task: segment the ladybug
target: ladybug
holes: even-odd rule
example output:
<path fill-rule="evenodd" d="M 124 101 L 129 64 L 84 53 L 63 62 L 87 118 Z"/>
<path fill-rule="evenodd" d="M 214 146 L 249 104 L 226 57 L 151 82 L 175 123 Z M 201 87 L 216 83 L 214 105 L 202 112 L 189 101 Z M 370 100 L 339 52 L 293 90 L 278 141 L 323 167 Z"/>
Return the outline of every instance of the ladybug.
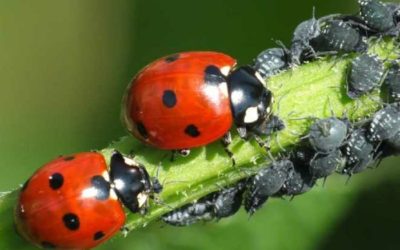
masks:
<path fill-rule="evenodd" d="M 142 141 L 157 148 L 182 152 L 189 152 L 190 148 L 206 145 L 220 138 L 230 138 L 229 133 L 230 128 L 235 124 L 241 137 L 247 138 L 251 135 L 265 135 L 273 101 L 271 92 L 264 87 L 262 78 L 251 66 L 244 66 L 235 68 L 236 60 L 226 54 L 215 52 L 184 52 L 161 58 L 150 64 L 140 71 L 134 78 L 128 87 L 123 102 L 122 119 L 129 131 Z M 230 139 L 222 141 L 229 145 Z"/>
<path fill-rule="evenodd" d="M 144 167 L 132 160 L 124 157 L 118 152 L 113 153 L 110 160 L 110 172 L 108 168 L 104 156 L 96 152 L 85 152 L 65 157 L 60 157 L 46 164 L 35 172 L 32 177 L 22 186 L 14 216 L 17 230 L 22 236 L 37 246 L 47 249 L 87 249 L 92 248 L 116 234 L 125 223 L 124 205 L 132 212 L 138 212 L 145 207 L 146 201 L 154 188 Z"/>

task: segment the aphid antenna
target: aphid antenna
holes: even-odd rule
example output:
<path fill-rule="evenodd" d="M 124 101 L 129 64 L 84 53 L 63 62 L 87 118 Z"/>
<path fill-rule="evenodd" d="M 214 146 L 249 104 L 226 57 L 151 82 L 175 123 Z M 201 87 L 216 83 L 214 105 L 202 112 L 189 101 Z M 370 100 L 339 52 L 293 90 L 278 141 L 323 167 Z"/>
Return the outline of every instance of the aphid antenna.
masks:
<path fill-rule="evenodd" d="M 329 109 L 331 117 L 336 117 L 336 115 L 333 108 L 331 101 L 329 96 L 328 95 L 327 100 L 329 107 Z"/>
<path fill-rule="evenodd" d="M 281 40 L 277 40 L 271 39 L 276 44 L 283 49 L 286 56 L 287 57 L 289 57 L 291 56 L 291 52 L 287 47 Z M 293 74 L 293 70 L 289 70 L 298 66 L 297 64 L 294 64 L 290 62 L 288 62 L 288 66 L 289 66 L 287 70 L 284 72 L 290 72 L 290 76 L 291 75 Z M 287 59 L 289 58 L 285 58 Z"/>
<path fill-rule="evenodd" d="M 175 209 L 174 207 L 170 205 L 165 202 L 160 198 L 158 197 L 156 197 L 153 199 L 155 204 L 157 205 L 166 207 L 171 210 Z"/>

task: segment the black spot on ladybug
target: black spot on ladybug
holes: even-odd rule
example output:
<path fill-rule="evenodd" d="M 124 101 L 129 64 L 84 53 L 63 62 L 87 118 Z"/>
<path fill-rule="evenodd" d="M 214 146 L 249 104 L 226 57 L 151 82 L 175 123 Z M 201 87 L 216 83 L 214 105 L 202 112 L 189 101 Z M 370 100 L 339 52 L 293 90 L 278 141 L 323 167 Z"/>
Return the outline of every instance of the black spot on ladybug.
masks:
<path fill-rule="evenodd" d="M 188 125 L 185 129 L 185 133 L 190 136 L 193 137 L 197 137 L 201 134 L 200 133 L 198 129 L 195 125 L 192 124 Z"/>
<path fill-rule="evenodd" d="M 180 54 L 172 54 L 174 55 L 167 56 L 165 59 L 166 62 L 169 63 L 176 61 L 178 58 L 179 60 Z"/>
<path fill-rule="evenodd" d="M 139 122 L 136 125 L 136 127 L 141 136 L 145 138 L 148 138 L 148 135 L 147 130 L 144 125 L 143 123 Z"/>
<path fill-rule="evenodd" d="M 49 242 L 45 241 L 44 240 L 41 244 L 41 246 L 45 249 L 55 249 L 56 247 L 55 245 Z"/>
<path fill-rule="evenodd" d="M 162 100 L 165 107 L 166 106 L 168 108 L 172 108 L 176 105 L 177 101 L 175 92 L 171 90 L 165 90 L 163 94 Z"/>
<path fill-rule="evenodd" d="M 63 176 L 59 173 L 53 173 L 49 178 L 49 183 L 50 187 L 54 190 L 56 190 L 62 187 L 64 180 Z"/>
<path fill-rule="evenodd" d="M 27 187 L 30 181 L 30 177 L 29 179 L 25 181 L 21 189 L 21 191 L 24 191 Z"/>
<path fill-rule="evenodd" d="M 110 192 L 110 183 L 105 180 L 103 176 L 98 175 L 91 177 L 91 183 L 96 192 L 95 198 L 98 200 L 105 200 L 109 198 Z"/>
<path fill-rule="evenodd" d="M 71 155 L 72 156 L 68 156 L 64 157 L 64 161 L 70 161 L 75 159 L 75 156 Z"/>
<path fill-rule="evenodd" d="M 93 237 L 93 239 L 96 240 L 94 241 L 99 240 L 105 236 L 105 234 L 101 231 L 99 231 L 95 233 Z"/>
<path fill-rule="evenodd" d="M 206 84 L 218 84 L 226 81 L 224 75 L 223 75 L 218 67 L 214 65 L 210 65 L 205 68 L 205 75 L 204 79 Z"/>
<path fill-rule="evenodd" d="M 69 230 L 74 231 L 78 230 L 80 226 L 80 222 L 78 216 L 76 214 L 72 213 L 68 213 L 64 215 L 62 219 L 64 224 Z"/>

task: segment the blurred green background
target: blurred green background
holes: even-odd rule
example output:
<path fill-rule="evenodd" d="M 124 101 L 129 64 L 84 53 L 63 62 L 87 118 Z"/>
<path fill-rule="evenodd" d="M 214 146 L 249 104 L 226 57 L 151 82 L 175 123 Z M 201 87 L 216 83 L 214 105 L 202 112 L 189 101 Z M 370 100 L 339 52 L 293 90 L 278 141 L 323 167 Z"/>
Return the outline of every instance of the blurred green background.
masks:
<path fill-rule="evenodd" d="M 205 0 L 199 1 L 171 0 L 167 1 L 97 0 L 35 0 L 0 0 L 0 153 L 0 190 L 9 190 L 18 187 L 37 167 L 58 155 L 100 148 L 126 134 L 119 120 L 120 100 L 125 87 L 134 74 L 147 63 L 160 56 L 186 50 L 215 50 L 225 52 L 236 57 L 241 64 L 248 63 L 258 53 L 266 48 L 276 46 L 275 39 L 289 44 L 291 33 L 299 22 L 310 17 L 314 5 L 318 16 L 336 12 L 347 13 L 357 13 L 356 1 L 340 0 L 309 1 L 277 0 Z M 256 249 L 400 249 L 398 236 L 400 220 L 400 179 L 399 158 L 393 158 L 383 162 L 379 168 L 354 177 L 346 185 L 346 177 L 338 176 L 330 177 L 324 187 L 321 182 L 314 190 L 291 201 L 274 199 L 250 219 L 242 212 L 237 216 L 214 223 L 186 228 L 174 228 L 157 224 L 130 234 L 126 240 L 116 240 L 103 246 L 98 249 Z"/>

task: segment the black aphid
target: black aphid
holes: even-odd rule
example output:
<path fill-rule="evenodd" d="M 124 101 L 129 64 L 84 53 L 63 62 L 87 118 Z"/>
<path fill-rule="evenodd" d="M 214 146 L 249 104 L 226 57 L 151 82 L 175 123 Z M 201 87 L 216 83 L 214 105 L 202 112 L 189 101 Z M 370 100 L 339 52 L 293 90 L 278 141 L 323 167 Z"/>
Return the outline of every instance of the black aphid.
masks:
<path fill-rule="evenodd" d="M 353 59 L 350 66 L 350 69 L 347 76 L 347 94 L 350 98 L 354 99 L 358 98 L 364 94 L 370 92 L 381 85 L 385 71 L 383 61 L 378 58 L 377 56 L 365 54 L 362 54 Z"/>
<path fill-rule="evenodd" d="M 284 48 L 271 48 L 265 50 L 258 55 L 255 59 L 253 64 L 253 68 L 260 74 L 263 79 L 265 79 L 271 76 L 276 74 L 285 69 L 289 66 L 288 61 L 288 55 Z"/>

